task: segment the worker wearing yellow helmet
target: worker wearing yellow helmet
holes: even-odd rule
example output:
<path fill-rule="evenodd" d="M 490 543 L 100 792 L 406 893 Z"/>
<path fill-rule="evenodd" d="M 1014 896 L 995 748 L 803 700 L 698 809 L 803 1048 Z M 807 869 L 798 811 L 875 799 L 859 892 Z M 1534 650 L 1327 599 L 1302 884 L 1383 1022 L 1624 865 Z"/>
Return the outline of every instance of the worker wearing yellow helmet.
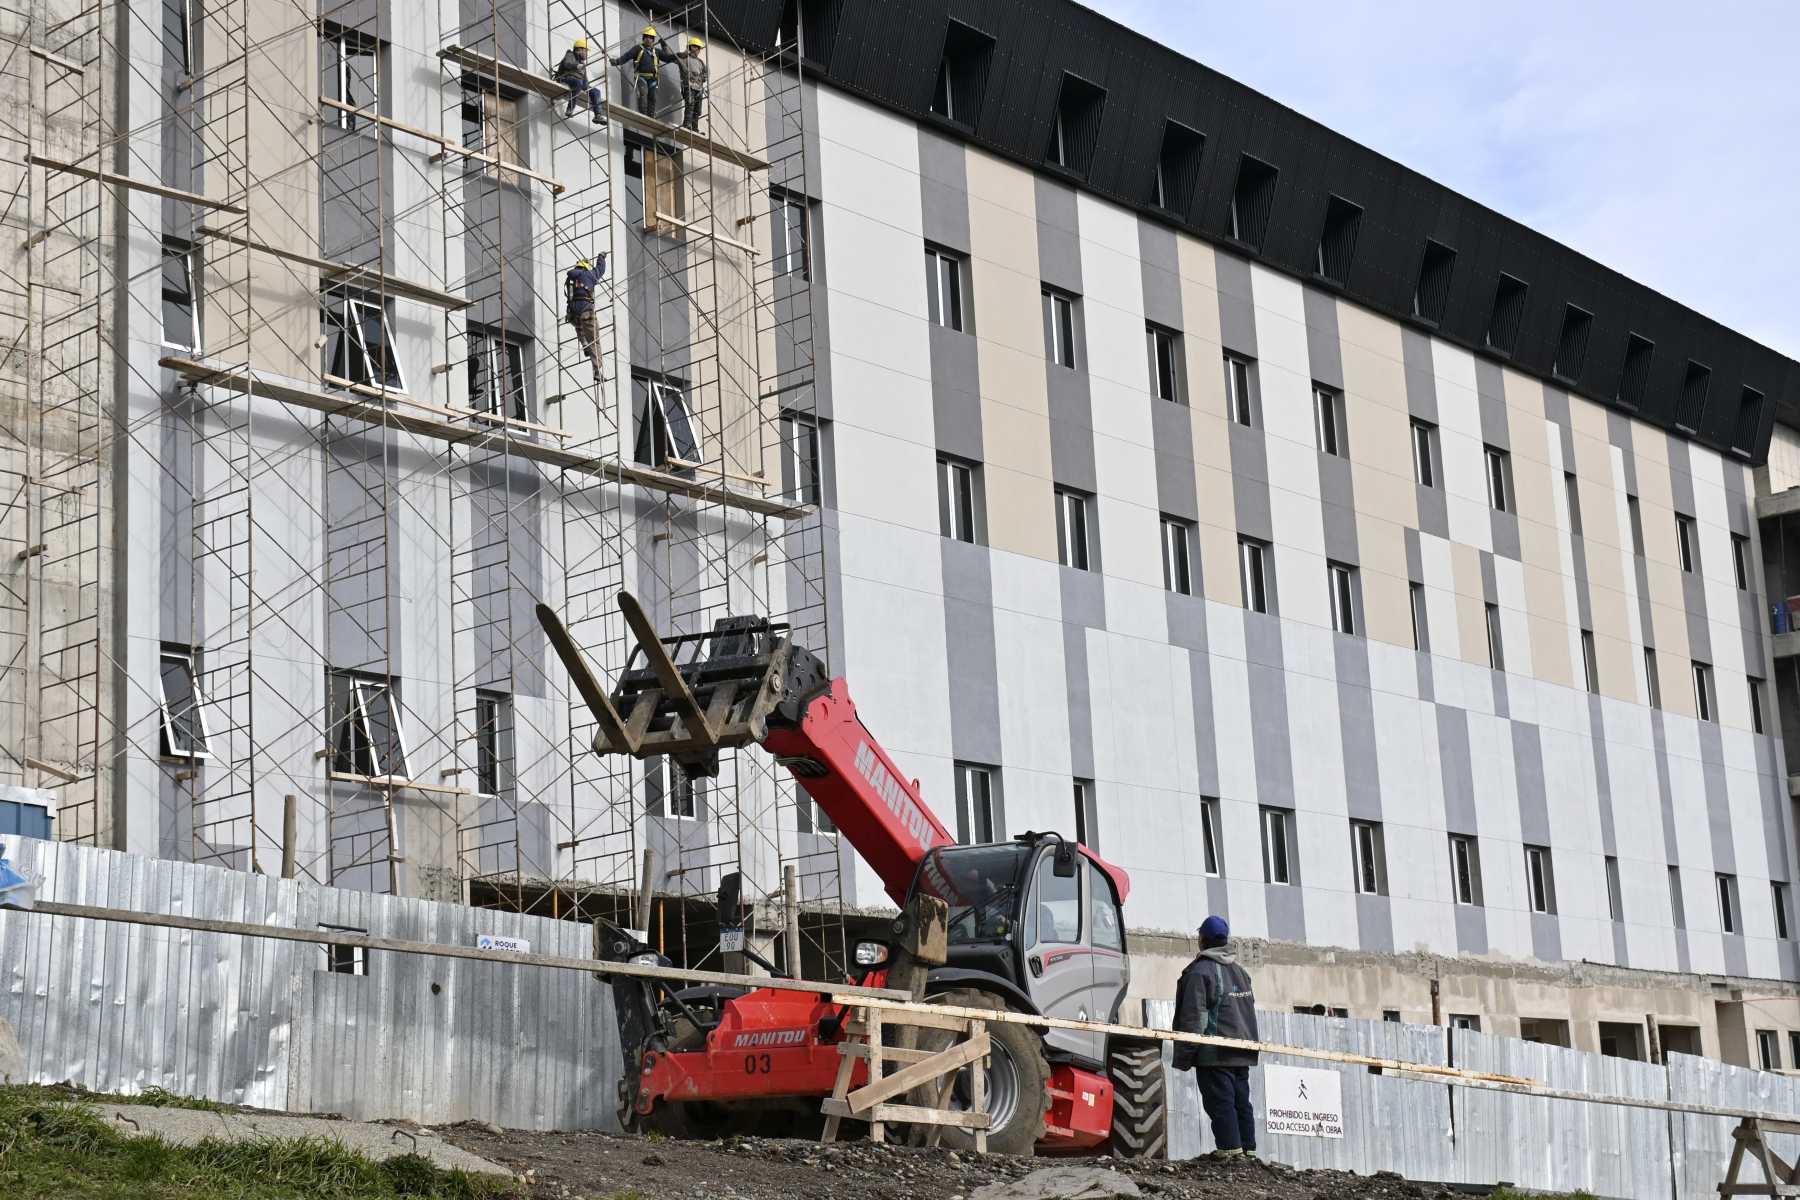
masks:
<path fill-rule="evenodd" d="M 645 26 L 639 45 L 627 48 L 621 55 L 612 60 L 614 65 L 627 66 L 635 78 L 636 107 L 644 114 L 654 116 L 656 112 L 656 94 L 661 66 L 679 61 L 661 42 L 655 26 Z"/>
<path fill-rule="evenodd" d="M 558 64 L 554 76 L 555 80 L 569 90 L 564 116 L 573 116 L 585 95 L 593 125 L 605 125 L 604 101 L 601 89 L 590 85 L 587 68 L 589 47 L 586 38 L 577 38 Z"/>
<path fill-rule="evenodd" d="M 581 348 L 590 361 L 596 386 L 604 382 L 603 359 L 595 309 L 597 289 L 606 274 L 607 256 L 603 253 L 598 256 L 598 270 L 584 256 L 565 274 L 565 319 L 575 328 Z"/>
<path fill-rule="evenodd" d="M 705 104 L 709 74 L 709 68 L 702 55 L 705 48 L 704 42 L 698 37 L 689 37 L 686 52 L 677 60 L 681 71 L 682 93 L 684 104 L 684 124 L 687 129 L 698 131 Z"/>

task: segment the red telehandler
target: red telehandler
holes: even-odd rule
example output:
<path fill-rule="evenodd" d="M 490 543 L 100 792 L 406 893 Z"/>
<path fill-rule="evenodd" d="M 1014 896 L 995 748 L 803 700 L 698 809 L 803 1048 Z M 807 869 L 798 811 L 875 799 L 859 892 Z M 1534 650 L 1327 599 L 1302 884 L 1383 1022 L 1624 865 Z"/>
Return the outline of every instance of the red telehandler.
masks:
<path fill-rule="evenodd" d="M 538 605 L 540 621 L 597 723 L 595 753 L 670 757 L 691 777 L 716 776 L 720 750 L 756 744 L 775 757 L 876 872 L 904 915 L 918 896 L 943 901 L 949 918 L 945 962 L 905 973 L 916 993 L 929 1002 L 1116 1023 L 1130 974 L 1121 904 L 1130 890 L 1126 872 L 1056 833 L 1025 833 L 1002 843 L 959 846 L 859 718 L 843 678 L 829 679 L 816 655 L 793 642 L 788 627 L 759 617 L 724 617 L 709 633 L 661 638 L 635 599 L 622 592 L 617 601 L 638 643 L 611 692 L 602 687 L 554 610 Z M 678 1132 L 716 1132 L 758 1116 L 814 1116 L 835 1082 L 848 1013 L 825 993 L 710 987 L 672 988 L 655 981 L 618 977 L 611 983 L 624 1052 L 619 1112 L 626 1125 Z M 989 1150 L 1006 1153 L 1100 1153 L 1149 1157 L 1164 1152 L 1165 1111 L 1159 1042 L 995 1022 L 985 1083 Z M 886 987 L 905 955 L 897 946 L 865 941 L 854 948 L 860 984 Z M 609 924 L 602 931 L 603 959 L 667 965 L 667 961 L 631 932 Z M 721 886 L 721 929 L 733 925 L 741 905 L 733 875 Z M 967 1070 L 953 1088 L 952 1105 L 968 1106 Z M 950 1145 L 972 1144 L 966 1131 L 945 1130 Z M 749 950 L 746 954 L 774 976 L 776 968 Z"/>

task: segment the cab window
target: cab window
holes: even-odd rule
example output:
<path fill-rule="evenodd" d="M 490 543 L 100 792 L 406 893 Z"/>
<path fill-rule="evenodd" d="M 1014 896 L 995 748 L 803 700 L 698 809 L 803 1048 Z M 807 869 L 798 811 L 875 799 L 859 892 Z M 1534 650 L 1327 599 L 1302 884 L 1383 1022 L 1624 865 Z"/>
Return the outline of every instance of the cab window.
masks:
<path fill-rule="evenodd" d="M 1081 940 L 1081 913 L 1080 876 L 1078 872 L 1067 878 L 1060 878 L 1054 873 L 1054 853 L 1046 853 L 1039 860 L 1032 900 L 1033 911 L 1030 915 L 1035 931 L 1034 944 L 1078 944 Z"/>
<path fill-rule="evenodd" d="M 1114 900 L 1111 882 L 1091 859 L 1088 863 L 1089 875 L 1090 915 L 1093 945 L 1098 948 L 1122 951 L 1124 947 L 1118 907 Z"/>

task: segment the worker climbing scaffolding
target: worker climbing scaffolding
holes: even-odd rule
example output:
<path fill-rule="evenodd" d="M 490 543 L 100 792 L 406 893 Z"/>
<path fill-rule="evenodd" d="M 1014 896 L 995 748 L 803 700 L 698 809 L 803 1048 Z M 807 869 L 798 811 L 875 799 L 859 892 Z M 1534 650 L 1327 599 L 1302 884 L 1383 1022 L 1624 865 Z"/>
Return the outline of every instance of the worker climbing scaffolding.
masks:
<path fill-rule="evenodd" d="M 596 291 L 606 272 L 607 256 L 603 253 L 593 262 L 585 258 L 578 261 L 565 275 L 565 318 L 574 327 L 583 350 L 592 364 L 595 385 L 604 383 L 604 363 L 595 308 Z"/>
<path fill-rule="evenodd" d="M 668 51 L 654 26 L 645 26 L 640 42 L 612 60 L 614 65 L 627 66 L 635 80 L 635 105 L 638 111 L 648 116 L 656 116 L 660 67 L 679 63 L 679 59 Z"/>

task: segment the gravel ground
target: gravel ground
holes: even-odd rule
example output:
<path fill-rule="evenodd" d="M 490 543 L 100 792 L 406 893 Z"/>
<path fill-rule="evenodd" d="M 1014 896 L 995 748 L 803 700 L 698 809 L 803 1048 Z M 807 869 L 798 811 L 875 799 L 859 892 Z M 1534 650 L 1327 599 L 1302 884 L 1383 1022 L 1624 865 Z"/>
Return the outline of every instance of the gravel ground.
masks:
<path fill-rule="evenodd" d="M 608 1200 L 621 1195 L 637 1200 L 842 1200 L 968 1200 L 981 1185 L 1016 1179 L 1056 1161 L 973 1155 L 849 1142 L 828 1146 L 809 1141 L 751 1138 L 701 1142 L 592 1133 L 534 1133 L 466 1123 L 437 1131 L 449 1142 L 506 1167 L 529 1182 L 534 1200 Z M 1228 1163 L 1081 1159 L 1063 1163 L 1109 1167 L 1131 1177 L 1145 1197 L 1176 1200 L 1437 1200 L 1451 1192 L 1386 1176 L 1363 1177 L 1331 1172 L 1297 1172 L 1277 1165 L 1247 1161 Z"/>

